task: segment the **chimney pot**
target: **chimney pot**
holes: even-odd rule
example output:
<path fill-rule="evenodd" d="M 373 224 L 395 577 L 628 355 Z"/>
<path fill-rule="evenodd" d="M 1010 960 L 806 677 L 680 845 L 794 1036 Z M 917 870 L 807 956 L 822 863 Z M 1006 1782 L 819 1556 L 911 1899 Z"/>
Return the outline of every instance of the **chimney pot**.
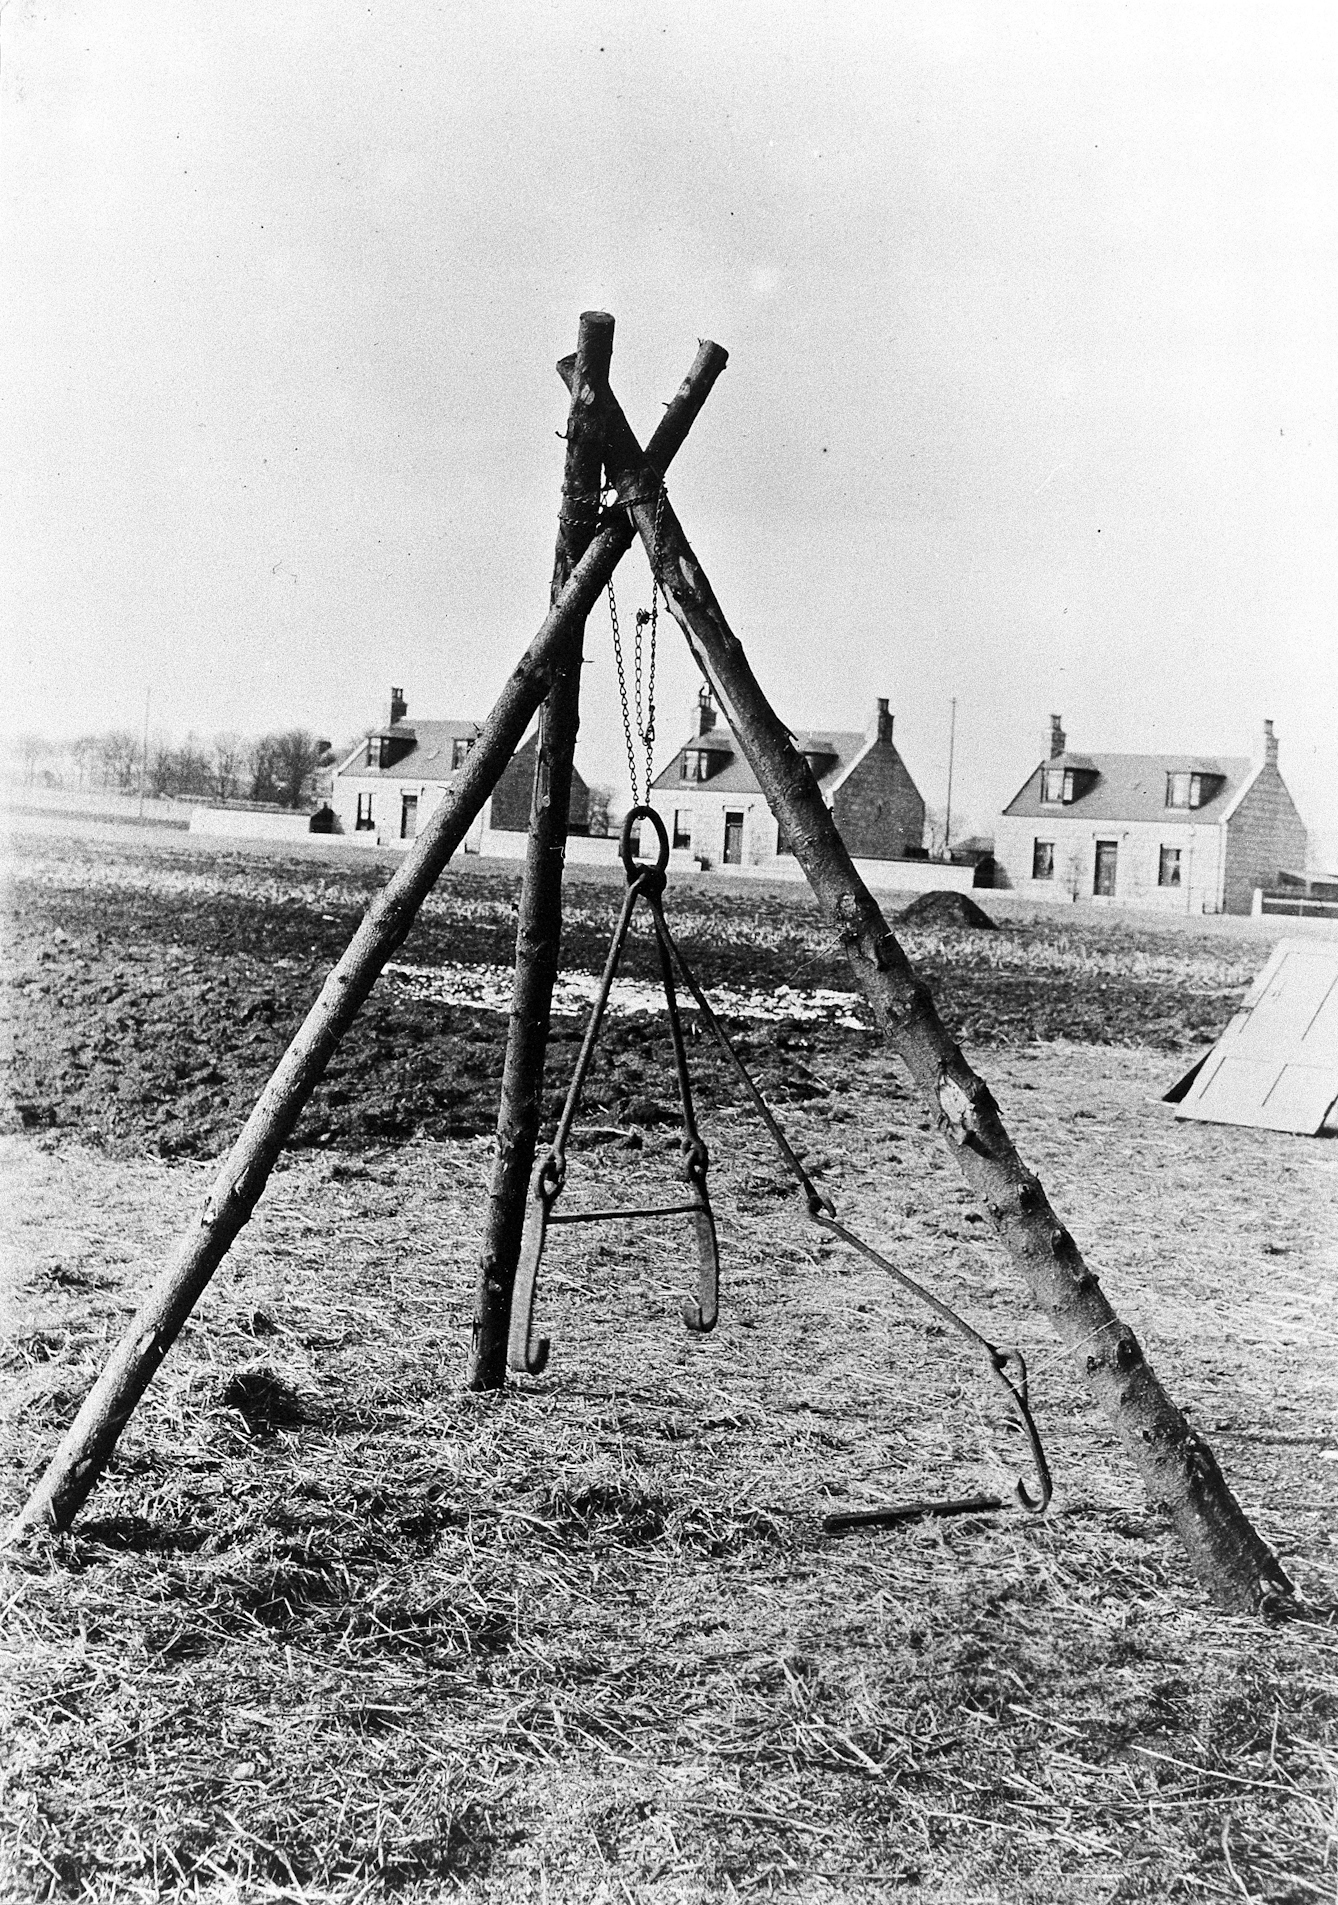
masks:
<path fill-rule="evenodd" d="M 714 704 L 710 686 L 704 684 L 697 697 L 697 716 L 696 733 L 700 736 L 711 732 L 716 726 L 718 712 Z"/>
<path fill-rule="evenodd" d="M 393 726 L 407 717 L 408 709 L 407 703 L 404 698 L 402 688 L 393 686 L 391 690 L 390 701 L 389 725 Z"/>
<path fill-rule="evenodd" d="M 1048 742 L 1049 758 L 1053 760 L 1061 756 L 1066 750 L 1066 737 L 1062 724 L 1062 717 L 1057 714 L 1050 714 L 1050 729 Z"/>
<path fill-rule="evenodd" d="M 875 725 L 876 740 L 880 743 L 891 743 L 893 735 L 894 718 L 889 711 L 889 699 L 881 696 L 876 702 Z"/>

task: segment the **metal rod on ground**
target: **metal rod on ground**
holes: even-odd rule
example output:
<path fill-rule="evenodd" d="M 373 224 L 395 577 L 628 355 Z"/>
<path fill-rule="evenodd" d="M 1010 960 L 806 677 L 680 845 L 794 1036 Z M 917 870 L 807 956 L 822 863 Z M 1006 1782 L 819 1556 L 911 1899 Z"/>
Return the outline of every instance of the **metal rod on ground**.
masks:
<path fill-rule="evenodd" d="M 232 1241 L 248 1220 L 308 1098 L 387 960 L 404 939 L 423 901 L 478 814 L 546 694 L 575 626 L 579 629 L 634 536 L 621 516 L 601 528 L 507 684 L 445 799 L 431 816 L 405 861 L 377 896 L 259 1099 L 176 1256 L 144 1299 L 6 1539 L 38 1527 L 67 1528 L 101 1474 L 130 1415 Z M 727 358 L 721 347 L 705 342 L 655 433 L 656 464 L 668 465 Z"/>
<path fill-rule="evenodd" d="M 641 455 L 619 407 L 610 394 L 604 419 L 605 473 L 632 511 L 644 546 L 704 676 L 729 714 L 731 726 L 798 861 L 831 920 L 874 1015 L 917 1083 L 943 1135 L 1041 1308 L 1071 1352 L 1077 1372 L 1111 1421 L 1155 1504 L 1169 1515 L 1201 1580 L 1220 1603 L 1235 1610 L 1284 1610 L 1295 1604 L 1293 1585 L 1234 1497 L 1209 1446 L 1162 1390 L 1131 1328 L 1120 1320 L 1032 1172 L 1022 1164 L 987 1086 L 968 1065 L 853 864 L 806 761 L 765 697 L 667 500 L 656 514 L 659 479 Z"/>
<path fill-rule="evenodd" d="M 490 1186 L 476 1291 L 467 1380 L 474 1389 L 499 1389 L 505 1382 L 511 1300 L 542 1107 L 545 1056 L 560 947 L 562 885 L 582 669 L 583 624 L 573 632 L 542 710 L 517 938 L 513 994 L 497 1126 L 497 1151 Z M 572 569 L 593 538 L 598 518 L 602 454 L 593 386 L 607 387 L 615 320 L 602 312 L 581 315 L 550 600 L 559 600 Z"/>

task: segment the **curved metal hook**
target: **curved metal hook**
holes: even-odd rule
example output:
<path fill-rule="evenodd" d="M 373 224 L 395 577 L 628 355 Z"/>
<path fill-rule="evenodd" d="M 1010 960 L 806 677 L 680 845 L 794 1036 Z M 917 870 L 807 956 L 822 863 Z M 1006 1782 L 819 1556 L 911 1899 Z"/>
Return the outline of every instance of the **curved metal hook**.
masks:
<path fill-rule="evenodd" d="M 1020 1477 L 1015 1483 L 1013 1493 L 1018 1505 L 1029 1513 L 1041 1514 L 1048 1506 L 1053 1494 L 1053 1484 L 1046 1456 L 1029 1408 L 1027 1372 L 1023 1354 L 1015 1348 L 1002 1350 L 995 1348 L 990 1355 L 990 1371 L 995 1382 L 1007 1395 L 1014 1415 L 1027 1436 L 1032 1464 L 1040 1491 L 1034 1496 Z M 1006 1372 L 1010 1363 L 1016 1366 L 1017 1382 L 1016 1387 Z"/>
<path fill-rule="evenodd" d="M 533 1317 L 539 1267 L 544 1247 L 549 1213 L 562 1187 L 563 1174 L 559 1157 L 551 1150 L 537 1165 L 532 1176 L 512 1296 L 507 1361 L 512 1372 L 540 1375 L 548 1363 L 550 1338 L 533 1336 Z"/>
<path fill-rule="evenodd" d="M 717 1235 L 706 1186 L 707 1148 L 699 1137 L 686 1146 L 685 1176 L 694 1193 L 698 1207 L 693 1219 L 699 1258 L 698 1292 L 695 1298 L 685 1297 L 680 1308 L 685 1326 L 694 1333 L 707 1333 L 716 1327 L 719 1310 L 719 1255 Z"/>

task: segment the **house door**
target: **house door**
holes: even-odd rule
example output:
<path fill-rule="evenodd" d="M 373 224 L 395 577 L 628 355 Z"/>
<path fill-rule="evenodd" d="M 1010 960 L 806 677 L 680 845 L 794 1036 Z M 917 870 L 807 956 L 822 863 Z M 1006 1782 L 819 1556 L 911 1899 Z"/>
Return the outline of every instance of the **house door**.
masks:
<path fill-rule="evenodd" d="M 1113 841 L 1097 841 L 1095 849 L 1094 896 L 1114 897 L 1116 886 L 1116 872 L 1118 843 Z"/>
<path fill-rule="evenodd" d="M 402 798 L 402 807 L 400 837 L 404 839 L 412 839 L 416 836 L 417 822 L 418 795 L 404 794 Z"/>
<path fill-rule="evenodd" d="M 723 863 L 737 865 L 742 863 L 744 816 L 742 812 L 731 812 L 727 811 L 725 815 L 725 830 Z"/>

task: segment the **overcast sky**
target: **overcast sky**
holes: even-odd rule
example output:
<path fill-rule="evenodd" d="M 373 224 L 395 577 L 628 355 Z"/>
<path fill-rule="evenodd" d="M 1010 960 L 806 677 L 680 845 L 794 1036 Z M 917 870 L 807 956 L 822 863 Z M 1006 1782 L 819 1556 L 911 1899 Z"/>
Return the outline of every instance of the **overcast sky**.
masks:
<path fill-rule="evenodd" d="M 589 306 L 615 313 L 614 386 L 645 436 L 705 336 L 726 346 L 731 362 L 674 469 L 670 495 L 756 671 L 791 725 L 861 727 L 881 693 L 923 794 L 942 804 L 951 698 L 957 697 L 958 811 L 985 821 L 1033 767 L 1051 711 L 1079 748 L 1250 753 L 1265 715 L 1277 722 L 1283 771 L 1311 825 L 1338 828 L 1338 401 L 1335 394 L 1338 206 L 1338 9 L 1325 4 L 772 3 L 497 0 L 383 4 L 10 0 L 0 16 L 0 145 L 6 725 L 60 736 L 144 718 L 171 733 L 307 725 L 339 741 L 384 718 L 392 682 L 421 716 L 483 716 L 547 605 L 566 398 L 552 370 Z M 590 621 L 580 764 L 589 780 L 625 780 L 606 616 Z M 698 678 L 672 623 L 659 669 L 663 751 L 680 741 Z M 617 577 L 625 614 L 648 599 L 645 561 L 634 551 Z"/>

